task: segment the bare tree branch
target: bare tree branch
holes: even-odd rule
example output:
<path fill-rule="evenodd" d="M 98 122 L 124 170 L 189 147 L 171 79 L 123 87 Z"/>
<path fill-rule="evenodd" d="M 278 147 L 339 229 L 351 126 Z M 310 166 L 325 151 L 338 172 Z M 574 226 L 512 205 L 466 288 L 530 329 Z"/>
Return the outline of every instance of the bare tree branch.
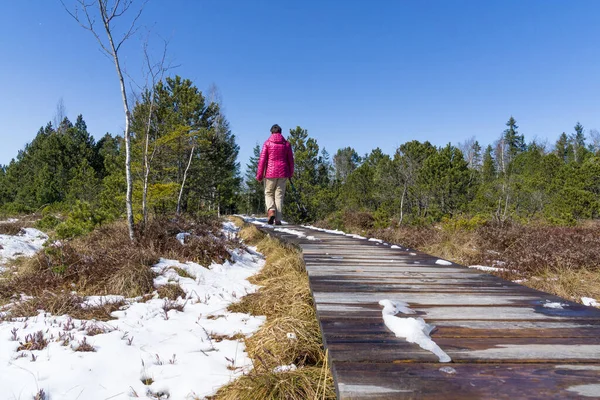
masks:
<path fill-rule="evenodd" d="M 134 18 L 130 27 L 128 31 L 127 32 L 118 43 L 116 47 L 116 51 L 118 51 L 123 43 L 129 38 L 137 32 L 138 28 L 135 27 L 136 24 L 141 15 L 143 10 L 145 6 L 148 2 L 150 0 L 145 0 L 143 4 L 142 4 L 138 13 L 135 18 Z M 125 12 L 127 8 L 128 9 L 131 4 L 133 0 L 131 0 L 123 12 Z"/>
<path fill-rule="evenodd" d="M 112 59 L 113 55 L 109 49 L 105 45 L 94 28 L 95 19 L 91 17 L 88 11 L 88 8 L 93 6 L 93 3 L 86 4 L 83 0 L 77 0 L 77 3 L 81 6 L 81 10 L 84 12 L 85 22 L 80 18 L 79 13 L 80 9 L 76 4 L 75 9 L 75 13 L 68 9 L 63 0 L 60 0 L 61 3 L 66 12 L 84 29 L 89 31 L 93 34 L 100 46 L 103 51 Z"/>

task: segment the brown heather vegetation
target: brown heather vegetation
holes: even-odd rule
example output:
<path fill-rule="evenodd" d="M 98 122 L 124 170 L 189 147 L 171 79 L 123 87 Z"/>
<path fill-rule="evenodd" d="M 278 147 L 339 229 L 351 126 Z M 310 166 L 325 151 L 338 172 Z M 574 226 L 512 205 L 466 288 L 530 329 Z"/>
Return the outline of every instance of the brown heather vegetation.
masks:
<path fill-rule="evenodd" d="M 129 240 L 127 228 L 124 222 L 117 222 L 97 228 L 86 236 L 69 241 L 49 245 L 34 257 L 17 263 L 16 274 L 11 271 L 0 277 L 0 304 L 4 304 L 19 298 L 21 294 L 34 297 L 30 300 L 15 303 L 10 309 L 10 317 L 37 315 L 39 309 L 56 315 L 67 314 L 74 318 L 103 320 L 110 319 L 110 313 L 124 304 L 109 304 L 83 309 L 81 296 L 92 295 L 122 295 L 128 298 L 147 295 L 155 291 L 153 284 L 154 274 L 150 268 L 161 257 L 197 262 L 206 266 L 213 262 L 221 263 L 230 257 L 226 247 L 239 245 L 220 236 L 221 221 L 216 218 L 197 220 L 181 218 L 176 219 L 156 219 L 149 223 L 143 234 L 138 235 L 139 239 L 133 245 Z M 159 296 L 173 300 L 185 294 L 178 285 L 169 285 L 158 289 Z M 191 232 L 184 246 L 175 237 L 180 232 Z"/>
<path fill-rule="evenodd" d="M 449 220 L 433 226 L 396 226 L 377 229 L 372 216 L 368 213 L 358 213 L 346 212 L 343 216 L 343 227 L 346 231 L 380 239 L 419 250 L 429 254 L 465 265 L 481 265 L 502 267 L 505 271 L 491 272 L 508 280 L 522 280 L 522 284 L 579 302 L 582 296 L 600 298 L 600 223 L 589 221 L 576 227 L 563 227 L 538 224 L 523 225 L 518 223 L 495 224 L 478 218 Z M 327 222 L 322 222 L 316 225 L 327 228 L 333 227 Z"/>
<path fill-rule="evenodd" d="M 254 370 L 219 390 L 213 399 L 218 400 L 286 399 L 293 400 L 318 399 L 335 399 L 333 381 L 328 365 L 308 283 L 308 279 L 301 256 L 298 250 L 260 232 L 254 225 L 244 225 L 239 219 L 235 222 L 243 228 L 240 234 L 245 243 L 257 246 L 258 250 L 266 256 L 266 264 L 260 273 L 250 278 L 251 282 L 261 286 L 257 293 L 243 297 L 240 302 L 229 306 L 230 311 L 249 313 L 253 315 L 265 315 L 268 319 L 255 334 L 245 339 L 246 349 L 254 364 Z M 292 363 L 299 368 L 294 371 L 278 373 L 272 372 L 275 367 Z M 288 339 L 288 333 L 293 333 L 297 339 Z"/>
<path fill-rule="evenodd" d="M 36 220 L 40 218 L 34 215 L 26 216 L 21 218 L 17 221 L 10 222 L 4 221 L 0 221 L 0 234 L 9 235 L 18 235 L 23 228 L 33 227 L 36 221 Z"/>

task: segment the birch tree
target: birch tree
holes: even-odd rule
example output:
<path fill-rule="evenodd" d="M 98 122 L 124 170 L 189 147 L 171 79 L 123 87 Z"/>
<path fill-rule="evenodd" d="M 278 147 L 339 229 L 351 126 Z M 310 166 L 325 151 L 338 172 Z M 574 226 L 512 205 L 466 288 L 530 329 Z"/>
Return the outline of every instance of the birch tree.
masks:
<path fill-rule="evenodd" d="M 125 117 L 125 130 L 124 134 L 125 148 L 125 167 L 127 187 L 126 202 L 127 221 L 130 240 L 135 240 L 132 200 L 131 151 L 130 135 L 131 123 L 131 115 L 122 68 L 120 63 L 119 54 L 122 45 L 135 34 L 137 22 L 148 0 L 144 1 L 132 18 L 128 28 L 120 37 L 115 40 L 115 21 L 125 15 L 130 9 L 135 0 L 98 0 L 94 2 L 87 2 L 83 0 L 77 0 L 73 9 L 69 9 L 62 0 L 63 8 L 85 29 L 92 33 L 104 53 L 114 62 L 119 82 Z M 95 25 L 99 16 L 101 24 L 100 28 Z M 101 33 L 103 30 L 106 37 Z"/>
<path fill-rule="evenodd" d="M 164 43 L 162 55 L 158 61 L 152 61 L 151 57 L 148 50 L 148 40 L 146 40 L 143 45 L 145 76 L 145 87 L 141 89 L 145 98 L 137 104 L 147 103 L 147 114 L 144 119 L 144 128 L 143 173 L 142 206 L 142 214 L 144 230 L 148 220 L 148 198 L 149 178 L 151 170 L 151 164 L 157 151 L 158 145 L 155 139 L 152 144 L 152 151 L 150 154 L 151 134 L 154 129 L 156 137 L 158 128 L 155 124 L 156 99 L 157 95 L 156 87 L 158 83 L 162 81 L 166 72 L 175 67 L 167 63 L 166 59 L 168 42 L 164 40 Z"/>

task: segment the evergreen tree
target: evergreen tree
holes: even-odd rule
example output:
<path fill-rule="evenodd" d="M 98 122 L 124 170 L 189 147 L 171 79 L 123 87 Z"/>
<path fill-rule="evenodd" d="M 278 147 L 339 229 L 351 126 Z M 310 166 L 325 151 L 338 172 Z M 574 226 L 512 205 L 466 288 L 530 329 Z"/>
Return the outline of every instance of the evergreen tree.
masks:
<path fill-rule="evenodd" d="M 493 156 L 493 149 L 491 145 L 488 145 L 485 152 L 483 156 L 482 167 L 482 177 L 484 183 L 489 183 L 495 180 L 497 176 L 496 166 Z"/>
<path fill-rule="evenodd" d="M 508 156 L 509 163 L 519 154 L 524 151 L 525 151 L 526 147 L 523 135 L 518 133 L 517 129 L 516 120 L 511 116 L 506 124 L 507 128 L 504 132 L 503 138 L 504 138 L 506 144 Z"/>
<path fill-rule="evenodd" d="M 567 158 L 569 151 L 569 140 L 565 132 L 563 132 L 560 136 L 555 145 L 554 153 L 558 156 L 558 158 L 564 162 L 567 162 Z"/>
<path fill-rule="evenodd" d="M 578 121 L 574 128 L 575 132 L 569 137 L 569 143 L 572 149 L 569 155 L 571 160 L 578 163 L 581 163 L 587 155 L 588 151 L 585 142 L 584 128 Z"/>
<path fill-rule="evenodd" d="M 360 157 L 354 149 L 350 147 L 345 147 L 347 148 L 339 149 L 333 158 L 333 162 L 335 171 L 335 178 L 342 183 L 344 183 L 349 175 L 357 168 L 361 161 Z"/>
<path fill-rule="evenodd" d="M 253 156 L 251 156 L 247 165 L 246 164 L 245 182 L 245 189 L 244 198 L 242 201 L 245 206 L 246 212 L 252 214 L 265 212 L 265 207 L 264 188 L 262 183 L 256 180 L 256 176 L 261 148 L 257 143 L 253 149 Z"/>

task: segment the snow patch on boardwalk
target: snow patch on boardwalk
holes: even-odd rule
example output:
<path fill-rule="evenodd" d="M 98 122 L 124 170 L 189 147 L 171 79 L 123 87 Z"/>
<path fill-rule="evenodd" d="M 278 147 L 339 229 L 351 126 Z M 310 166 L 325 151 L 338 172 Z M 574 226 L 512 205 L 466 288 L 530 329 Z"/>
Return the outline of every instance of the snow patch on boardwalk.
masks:
<path fill-rule="evenodd" d="M 583 304 L 587 306 L 600 307 L 600 304 L 596 299 L 588 297 L 582 297 L 581 300 Z"/>
<path fill-rule="evenodd" d="M 398 337 L 405 338 L 408 342 L 417 344 L 423 349 L 431 352 L 438 356 L 440 362 L 449 362 L 452 360 L 429 336 L 431 332 L 435 327 L 426 323 L 422 318 L 405 317 L 405 318 L 394 316 L 398 313 L 407 314 L 416 314 L 413 310 L 409 308 L 407 303 L 401 302 L 393 302 L 389 300 L 382 300 L 378 303 L 384 307 L 382 313 L 385 325 Z"/>

